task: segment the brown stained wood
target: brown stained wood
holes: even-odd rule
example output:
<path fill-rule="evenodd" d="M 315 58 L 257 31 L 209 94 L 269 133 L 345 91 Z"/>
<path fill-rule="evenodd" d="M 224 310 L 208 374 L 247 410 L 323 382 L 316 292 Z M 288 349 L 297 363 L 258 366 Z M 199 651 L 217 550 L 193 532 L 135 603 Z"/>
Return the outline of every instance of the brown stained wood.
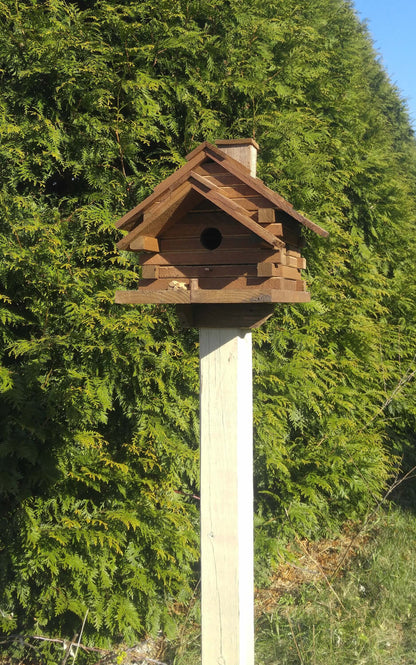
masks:
<path fill-rule="evenodd" d="M 282 261 L 282 265 L 285 266 L 295 269 L 295 268 L 299 270 L 305 270 L 307 266 L 307 264 L 306 259 L 302 257 L 298 257 L 287 255 L 284 257 Z"/>
<path fill-rule="evenodd" d="M 199 154 L 204 153 L 207 147 L 215 147 L 215 146 L 207 141 L 205 141 L 198 145 L 198 146 L 185 156 L 186 161 L 190 161 L 197 157 Z"/>
<path fill-rule="evenodd" d="M 294 229 L 283 223 L 283 227 L 282 238 L 286 244 L 296 248 L 296 249 L 300 249 L 300 247 L 304 244 L 304 240 L 301 235 L 297 231 L 297 229 Z"/>
<path fill-rule="evenodd" d="M 301 279 L 301 274 L 299 268 L 282 265 L 276 265 L 272 263 L 258 263 L 257 266 L 257 275 L 260 277 L 283 277 L 289 279 Z"/>
<path fill-rule="evenodd" d="M 215 141 L 215 144 L 221 148 L 225 148 L 227 146 L 252 146 L 258 151 L 260 147 L 256 141 L 252 138 L 240 138 L 236 139 L 219 139 Z"/>
<path fill-rule="evenodd" d="M 306 286 L 307 288 L 306 282 L 305 282 L 302 280 L 297 280 L 295 281 L 296 285 L 296 290 L 299 291 L 306 291 Z"/>
<path fill-rule="evenodd" d="M 264 278 L 267 277 L 272 277 L 276 275 L 277 268 L 275 264 L 273 263 L 267 263 L 263 262 L 257 264 L 257 275 Z"/>
<path fill-rule="evenodd" d="M 119 304 L 176 304 L 209 303 L 255 303 L 272 302 L 272 291 L 264 292 L 261 288 L 257 289 L 219 290 L 205 290 L 197 289 L 192 291 L 183 289 L 158 290 L 138 289 L 134 291 L 116 291 L 115 298 L 115 302 Z M 297 295 L 296 291 L 290 293 Z"/>
<path fill-rule="evenodd" d="M 201 175 L 207 174 L 209 176 L 225 176 L 232 177 L 235 182 L 239 183 L 241 181 L 234 174 L 230 174 L 227 170 L 222 167 L 220 163 L 209 160 L 204 162 L 201 166 L 196 166 L 195 168 L 196 172 L 201 173 Z"/>
<path fill-rule="evenodd" d="M 191 153 L 192 157 L 186 164 L 160 184 L 153 193 L 132 210 L 127 213 L 116 224 L 118 228 L 131 230 L 140 220 L 144 212 L 159 200 L 169 190 L 173 192 L 187 180 L 191 171 L 209 160 L 217 162 L 220 168 L 237 177 L 239 181 L 255 191 L 261 197 L 266 201 L 266 205 L 261 205 L 257 207 L 275 207 L 286 213 L 292 218 L 311 229 L 322 236 L 328 236 L 327 232 L 293 209 L 290 203 L 267 187 L 258 179 L 250 175 L 248 169 L 216 147 L 208 143 L 204 143 Z M 246 204 L 240 204 L 242 208 Z M 247 199 L 248 202 L 253 200 Z"/>
<path fill-rule="evenodd" d="M 160 237 L 160 253 L 176 251 L 181 251 L 181 249 L 192 250 L 203 250 L 203 245 L 200 239 L 200 235 L 193 237 L 185 237 L 170 238 Z M 248 234 L 224 236 L 219 247 L 223 250 L 247 249 L 258 248 L 263 241 L 251 233 Z M 264 243 L 266 248 L 271 246 L 268 244 Z M 219 227 L 215 227 L 220 231 Z"/>
<path fill-rule="evenodd" d="M 266 209 L 268 206 L 273 209 L 273 204 L 269 202 L 263 197 L 257 195 L 250 197 L 239 197 L 232 200 L 246 210 L 245 211 L 250 214 L 255 218 L 257 214 L 258 209 L 261 208 Z"/>
<path fill-rule="evenodd" d="M 219 212 L 223 212 L 218 210 L 217 206 L 205 199 L 202 199 L 195 207 L 192 211 L 194 213 Z"/>
<path fill-rule="evenodd" d="M 217 228 L 224 237 L 243 235 L 251 235 L 251 231 L 226 214 L 221 211 L 215 212 L 208 212 L 203 214 L 197 213 L 197 214 L 192 211 L 186 215 L 173 226 L 163 229 L 160 235 L 161 240 L 172 238 L 183 239 L 182 243 L 182 247 L 187 246 L 187 239 L 193 237 L 199 238 L 202 232 L 209 227 Z M 259 240 L 258 236 L 255 237 Z"/>
<path fill-rule="evenodd" d="M 267 230 L 277 236 L 283 236 L 283 224 L 277 223 L 273 223 L 265 226 L 266 230 Z"/>
<path fill-rule="evenodd" d="M 191 278 L 189 281 L 189 286 L 191 290 L 191 291 L 196 289 L 200 288 L 199 281 L 199 279 L 195 278 Z"/>
<path fill-rule="evenodd" d="M 285 265 L 296 268 L 298 267 L 298 260 L 297 258 L 292 256 L 286 255 L 285 261 Z"/>
<path fill-rule="evenodd" d="M 272 291 L 266 291 L 261 288 L 256 289 L 234 289 L 204 290 L 200 289 L 195 291 L 190 291 L 191 303 L 263 303 L 272 302 Z M 295 290 L 292 292 L 298 294 Z"/>
<path fill-rule="evenodd" d="M 268 207 L 263 208 L 259 207 L 258 212 L 257 220 L 259 224 L 265 224 L 269 225 L 265 228 L 271 232 L 276 234 L 274 235 L 280 235 L 270 227 L 274 226 L 279 227 L 282 229 L 282 225 L 274 224 L 275 220 L 275 209 Z"/>
<path fill-rule="evenodd" d="M 273 315 L 275 307 L 273 304 L 236 304 L 231 304 L 177 305 L 176 310 L 177 314 L 182 326 L 186 327 L 207 328 L 229 328 L 238 327 L 244 329 L 248 329 L 257 328 Z"/>
<path fill-rule="evenodd" d="M 220 164 L 227 170 L 237 176 L 246 184 L 254 189 L 259 194 L 273 203 L 280 209 L 284 211 L 303 225 L 309 228 L 321 236 L 326 237 L 330 234 L 326 231 L 296 211 L 291 204 L 278 194 L 269 188 L 260 180 L 249 175 L 244 167 L 221 151 L 211 145 L 207 145 L 204 149 L 205 153 L 212 159 Z"/>
<path fill-rule="evenodd" d="M 211 178 L 207 178 L 207 182 L 210 182 L 213 187 L 218 187 L 223 195 L 230 199 L 251 198 L 256 197 L 256 192 L 251 188 L 244 184 L 237 184 L 233 186 L 227 186 L 217 185 L 213 183 Z"/>
<path fill-rule="evenodd" d="M 173 290 L 167 291 L 149 291 L 137 289 L 136 291 L 116 291 L 115 302 L 120 305 L 158 305 L 162 304 L 183 305 L 199 304 L 203 305 L 212 304 L 222 304 L 232 305 L 241 303 L 247 306 L 268 303 L 298 303 L 310 301 L 310 294 L 304 291 L 284 291 L 274 290 L 264 293 L 259 288 L 258 292 L 251 290 L 224 291 L 220 290 L 206 291 L 199 289 L 192 291 Z M 218 327 L 222 324 L 218 318 L 213 327 Z"/>
<path fill-rule="evenodd" d="M 273 290 L 271 296 L 272 300 L 271 301 L 275 303 L 296 303 L 309 302 L 311 298 L 310 297 L 310 293 L 305 291 L 283 291 Z"/>
<path fill-rule="evenodd" d="M 267 303 L 285 303 L 310 302 L 310 293 L 303 291 L 273 289 L 267 292 L 261 289 L 215 290 L 204 290 L 200 289 L 192 290 L 173 289 L 167 290 L 149 290 L 140 288 L 133 291 L 115 291 L 115 303 L 120 304 L 198 304 L 244 303 L 248 304 Z"/>
<path fill-rule="evenodd" d="M 175 198 L 175 193 L 164 202 L 166 208 L 164 211 L 162 208 L 152 209 L 144 215 L 142 229 L 139 231 L 146 233 L 146 226 L 148 224 L 149 234 L 154 235 L 158 235 L 163 230 L 173 225 L 191 210 L 199 203 L 201 197 L 193 191 L 189 191 L 184 198 L 181 197 Z"/>
<path fill-rule="evenodd" d="M 157 269 L 157 277 L 168 279 L 195 278 L 215 278 L 220 277 L 224 278 L 241 277 L 256 277 L 256 267 L 253 265 L 236 264 L 238 265 L 225 265 L 193 266 L 180 267 L 172 266 L 142 266 L 142 274 L 145 278 L 145 269 Z M 147 273 L 149 279 L 156 279 L 149 273 Z"/>
<path fill-rule="evenodd" d="M 195 196 L 188 182 L 186 182 L 168 196 L 162 203 L 152 207 L 144 215 L 142 224 L 135 229 L 132 233 L 151 235 L 157 236 L 167 223 L 172 224 L 174 220 L 181 216 L 190 210 L 201 199 Z"/>
<path fill-rule="evenodd" d="M 297 268 L 301 270 L 305 270 L 307 266 L 307 264 L 306 259 L 302 257 L 297 260 Z"/>
<path fill-rule="evenodd" d="M 119 219 L 116 223 L 116 227 L 125 230 L 131 230 L 138 222 L 145 210 L 158 201 L 163 194 L 173 187 L 177 187 L 187 179 L 189 173 L 193 168 L 197 167 L 207 159 L 206 155 L 202 151 L 159 184 L 150 195 L 135 207 Z"/>
<path fill-rule="evenodd" d="M 135 251 L 139 250 L 147 252 L 159 252 L 160 250 L 159 246 L 159 242 L 157 238 L 145 236 L 139 236 L 133 240 L 130 244 L 130 249 Z"/>
<path fill-rule="evenodd" d="M 288 290 L 279 290 L 263 291 L 262 289 L 220 290 L 214 290 L 210 291 L 201 289 L 191 293 L 191 304 L 216 303 L 268 303 L 277 302 L 283 303 L 310 302 L 310 294 L 304 291 Z"/>
<path fill-rule="evenodd" d="M 180 185 L 177 190 L 169 195 L 166 199 L 161 202 L 154 205 L 141 223 L 132 230 L 116 244 L 119 249 L 128 249 L 132 241 L 140 235 L 155 236 L 160 224 L 162 225 L 167 222 L 179 207 L 192 192 L 191 185 L 187 182 Z"/>
<path fill-rule="evenodd" d="M 158 279 L 159 277 L 160 270 L 159 266 L 142 266 L 142 278 L 145 279 L 152 279 L 150 280 Z"/>
<path fill-rule="evenodd" d="M 185 277 L 173 279 L 168 278 L 151 280 L 143 279 L 139 281 L 138 288 L 148 290 L 167 290 L 172 289 L 176 290 L 180 289 L 187 290 L 194 288 L 209 290 L 249 289 L 256 290 L 260 288 L 267 291 L 271 289 L 286 290 L 305 290 L 305 284 L 299 277 L 293 279 L 287 279 L 280 277 L 265 278 L 253 277 L 213 277 L 191 278 Z"/>
<path fill-rule="evenodd" d="M 255 264 L 265 261 L 275 263 L 282 263 L 285 256 L 281 250 L 274 251 L 272 248 L 269 250 L 263 249 L 243 250 L 222 250 L 219 248 L 212 251 L 208 250 L 175 252 L 169 252 L 162 254 L 156 254 L 152 256 L 142 255 L 140 259 L 142 265 L 156 265 L 165 266 L 170 265 L 178 267 L 181 266 L 193 266 L 239 264 Z"/>
<path fill-rule="evenodd" d="M 191 291 L 179 289 L 177 290 L 152 290 L 142 289 L 138 289 L 133 291 L 116 291 L 115 296 L 115 303 L 120 304 L 191 304 Z"/>
<path fill-rule="evenodd" d="M 271 245 L 276 247 L 282 244 L 278 239 L 245 214 L 245 210 L 233 200 L 229 199 L 222 194 L 220 189 L 208 183 L 205 179 L 192 171 L 189 181 L 195 190 L 227 213 Z"/>
<path fill-rule="evenodd" d="M 220 187 L 230 187 L 237 186 L 241 184 L 239 180 L 235 175 L 228 173 L 222 169 L 219 165 L 216 165 L 217 171 L 221 171 L 216 173 L 209 170 L 211 169 L 205 168 L 209 164 L 205 163 L 205 164 L 196 168 L 195 172 L 204 177 L 210 182 L 214 185 Z"/>

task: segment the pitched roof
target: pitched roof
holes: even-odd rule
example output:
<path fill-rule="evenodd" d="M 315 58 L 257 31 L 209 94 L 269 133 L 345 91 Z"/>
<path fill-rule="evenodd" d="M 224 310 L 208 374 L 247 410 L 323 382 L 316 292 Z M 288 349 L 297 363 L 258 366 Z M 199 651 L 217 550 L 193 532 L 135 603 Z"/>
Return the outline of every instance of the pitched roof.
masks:
<path fill-rule="evenodd" d="M 284 212 L 296 221 L 324 237 L 328 235 L 326 231 L 296 211 L 291 204 L 278 194 L 266 186 L 261 180 L 250 175 L 249 170 L 243 165 L 212 144 L 204 142 L 187 155 L 187 163 L 180 168 L 156 187 L 152 194 L 121 218 L 116 224 L 118 228 L 128 230 L 128 234 L 117 243 L 118 249 L 128 249 L 132 241 L 142 235 L 156 237 L 167 224 L 171 225 L 192 209 L 199 201 L 204 199 L 212 202 L 220 209 L 273 246 L 279 246 L 282 242 L 250 217 L 247 210 L 233 199 L 226 196 L 213 181 L 195 170 L 209 162 L 219 164 L 226 173 L 232 175 L 242 184 L 247 186 L 256 195 L 264 199 L 275 208 Z"/>

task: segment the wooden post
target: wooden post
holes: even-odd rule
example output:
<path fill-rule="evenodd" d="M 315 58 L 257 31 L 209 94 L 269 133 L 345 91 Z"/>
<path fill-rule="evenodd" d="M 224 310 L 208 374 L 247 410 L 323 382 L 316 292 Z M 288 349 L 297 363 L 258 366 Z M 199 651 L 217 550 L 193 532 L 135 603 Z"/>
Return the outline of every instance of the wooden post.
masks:
<path fill-rule="evenodd" d="M 260 325 L 271 316 L 276 302 L 306 302 L 310 300 L 299 274 L 306 264 L 299 251 L 301 246 L 300 226 L 306 226 L 323 237 L 329 234 L 295 210 L 290 204 L 256 178 L 257 143 L 252 139 L 216 140 L 217 148 L 206 141 L 186 156 L 188 162 L 156 187 L 153 193 L 119 220 L 117 226 L 130 232 L 117 243 L 118 248 L 139 252 L 143 272 L 137 290 L 116 291 L 116 303 L 175 304 L 183 325 L 200 328 L 201 420 L 201 521 L 202 665 L 254 665 L 253 510 L 252 395 L 252 354 L 250 329 Z"/>
<path fill-rule="evenodd" d="M 202 665 L 254 665 L 253 514 L 252 394 L 252 356 L 251 333 L 237 328 L 200 328 L 200 364 L 201 386 L 200 400 L 201 418 L 201 552 L 202 652 Z"/>

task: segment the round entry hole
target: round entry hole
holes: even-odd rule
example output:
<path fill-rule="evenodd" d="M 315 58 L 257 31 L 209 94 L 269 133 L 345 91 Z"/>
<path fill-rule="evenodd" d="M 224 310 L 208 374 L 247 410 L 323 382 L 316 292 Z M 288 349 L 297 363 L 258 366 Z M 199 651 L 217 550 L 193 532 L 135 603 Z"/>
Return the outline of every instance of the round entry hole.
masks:
<path fill-rule="evenodd" d="M 214 228 L 207 228 L 201 233 L 200 237 L 200 241 L 203 247 L 207 249 L 212 250 L 218 248 L 222 241 L 222 234 L 218 229 Z"/>

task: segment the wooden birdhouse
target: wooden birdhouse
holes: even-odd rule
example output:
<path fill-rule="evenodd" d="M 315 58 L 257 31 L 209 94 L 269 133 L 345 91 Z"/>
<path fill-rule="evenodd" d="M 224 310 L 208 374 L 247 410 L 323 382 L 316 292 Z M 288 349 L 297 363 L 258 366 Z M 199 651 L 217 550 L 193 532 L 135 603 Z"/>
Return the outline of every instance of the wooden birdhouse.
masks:
<path fill-rule="evenodd" d="M 215 146 L 205 141 L 187 156 L 187 163 L 156 187 L 153 193 L 118 221 L 116 227 L 129 232 L 116 244 L 119 249 L 139 252 L 142 275 L 136 290 L 116 292 L 116 303 L 171 303 L 178 306 L 188 325 L 203 326 L 230 326 L 253 327 L 273 313 L 273 303 L 301 303 L 311 300 L 300 273 L 307 265 L 300 252 L 303 245 L 302 227 L 307 227 L 322 236 L 328 236 L 327 232 L 296 211 L 291 204 L 256 177 L 257 144 L 253 139 L 217 140 Z"/>

